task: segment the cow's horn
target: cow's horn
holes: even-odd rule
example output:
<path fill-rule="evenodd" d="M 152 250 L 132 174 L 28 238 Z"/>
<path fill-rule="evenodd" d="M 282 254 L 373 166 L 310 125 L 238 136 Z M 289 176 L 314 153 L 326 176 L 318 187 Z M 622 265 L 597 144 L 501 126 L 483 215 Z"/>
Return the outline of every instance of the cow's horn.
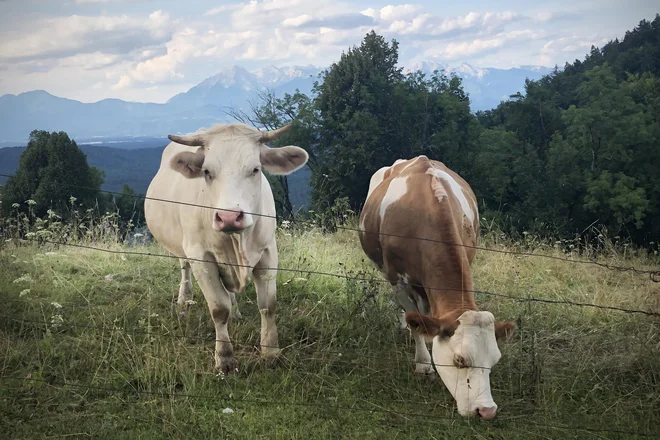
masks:
<path fill-rule="evenodd" d="M 278 129 L 263 133 L 263 134 L 259 141 L 262 143 L 264 143 L 275 140 L 276 139 L 281 135 L 285 133 L 290 130 L 292 126 L 291 124 L 288 124 Z"/>
<path fill-rule="evenodd" d="M 204 146 L 204 137 L 200 134 L 191 134 L 183 136 L 172 135 L 168 135 L 168 138 L 172 141 L 183 145 L 192 146 Z"/>

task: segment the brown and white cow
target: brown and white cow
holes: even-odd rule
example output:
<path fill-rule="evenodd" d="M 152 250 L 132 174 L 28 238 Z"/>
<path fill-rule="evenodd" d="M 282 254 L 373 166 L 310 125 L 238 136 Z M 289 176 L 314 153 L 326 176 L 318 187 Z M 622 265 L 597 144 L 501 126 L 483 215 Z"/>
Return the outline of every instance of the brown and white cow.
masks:
<path fill-rule="evenodd" d="M 497 408 L 490 391 L 489 371 L 499 360 L 501 356 L 496 340 L 515 329 L 514 322 L 496 322 L 491 312 L 479 311 L 474 300 L 470 265 L 475 255 L 475 247 L 479 233 L 478 209 L 475 196 L 467 183 L 442 163 L 420 156 L 410 160 L 398 160 L 390 167 L 381 168 L 372 176 L 367 197 L 360 219 L 360 239 L 364 252 L 378 266 L 394 288 L 396 301 L 403 310 L 402 325 L 406 323 L 414 330 L 416 374 L 434 374 L 433 365 L 456 401 L 459 413 L 464 416 L 476 415 L 484 419 L 494 419 Z M 427 342 L 432 342 L 432 359 L 427 348 Z M 412 239 L 408 237 L 422 237 L 430 240 Z"/>
<path fill-rule="evenodd" d="M 290 126 L 266 133 L 242 124 L 223 124 L 185 136 L 168 136 L 172 141 L 163 152 L 159 170 L 149 186 L 145 203 L 145 216 L 149 230 L 162 245 L 179 258 L 182 272 L 178 301 L 181 305 L 192 298 L 191 269 L 204 295 L 214 323 L 216 332 L 215 365 L 225 373 L 235 369 L 232 346 L 227 330 L 227 326 L 235 294 L 243 291 L 253 274 L 261 317 L 261 350 L 266 356 L 279 353 L 277 328 L 275 321 L 276 299 L 276 270 L 278 263 L 278 253 L 275 238 L 276 226 L 274 198 L 269 184 L 261 169 L 273 174 L 289 174 L 305 165 L 309 156 L 303 149 L 293 146 L 270 148 L 264 144 L 288 130 Z"/>

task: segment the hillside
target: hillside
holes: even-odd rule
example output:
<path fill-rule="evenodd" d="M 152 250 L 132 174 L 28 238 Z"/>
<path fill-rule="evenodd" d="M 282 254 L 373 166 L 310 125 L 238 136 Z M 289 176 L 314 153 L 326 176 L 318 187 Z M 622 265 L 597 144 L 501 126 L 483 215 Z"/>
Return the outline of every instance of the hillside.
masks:
<path fill-rule="evenodd" d="M 86 103 L 54 96 L 43 90 L 39 90 L 0 97 L 0 147 L 25 143 L 31 130 L 64 131 L 76 139 L 105 137 L 163 137 L 170 133 L 186 133 L 220 122 L 228 122 L 232 120 L 226 113 L 231 108 L 249 110 L 250 102 L 258 102 L 258 92 L 268 90 L 279 96 L 299 90 L 306 94 L 310 93 L 321 69 L 313 66 L 276 67 L 271 65 L 252 73 L 239 66 L 233 66 L 203 81 L 186 92 L 178 94 L 163 104 L 128 102 L 116 99 L 107 99 L 93 103 Z M 550 72 L 548 68 L 528 66 L 509 70 L 476 68 L 465 64 L 455 67 L 428 62 L 410 66 L 430 74 L 436 69 L 448 74 L 452 72 L 462 77 L 465 89 L 470 95 L 473 110 L 484 110 L 494 107 L 510 95 L 523 90 L 525 78 L 538 79 L 545 73 Z"/>
<path fill-rule="evenodd" d="M 88 165 L 97 167 L 105 173 L 105 179 L 101 190 L 120 192 L 124 184 L 128 185 L 140 194 L 145 194 L 151 180 L 158 170 L 163 150 L 168 142 L 163 140 L 160 147 L 148 148 L 118 148 L 96 145 L 78 145 L 87 156 Z M 310 197 L 309 182 L 311 172 L 307 166 L 289 176 L 290 197 L 294 207 L 308 207 Z M 9 147 L 0 149 L 0 174 L 13 174 L 17 168 L 19 157 L 26 147 Z M 0 176 L 0 185 L 6 181 L 5 177 Z"/>

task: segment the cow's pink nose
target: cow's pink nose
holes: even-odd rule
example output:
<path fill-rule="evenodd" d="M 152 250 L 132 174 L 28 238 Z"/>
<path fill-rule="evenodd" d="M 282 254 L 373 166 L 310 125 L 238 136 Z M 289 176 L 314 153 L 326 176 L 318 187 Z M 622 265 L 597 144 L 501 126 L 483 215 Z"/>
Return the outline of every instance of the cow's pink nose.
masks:
<path fill-rule="evenodd" d="M 478 416 L 482 419 L 485 420 L 490 420 L 494 419 L 496 415 L 497 407 L 479 407 L 476 411 Z"/>
<path fill-rule="evenodd" d="M 245 227 L 245 221 L 246 217 L 244 211 L 215 211 L 214 224 L 216 230 L 228 232 L 240 230 Z"/>

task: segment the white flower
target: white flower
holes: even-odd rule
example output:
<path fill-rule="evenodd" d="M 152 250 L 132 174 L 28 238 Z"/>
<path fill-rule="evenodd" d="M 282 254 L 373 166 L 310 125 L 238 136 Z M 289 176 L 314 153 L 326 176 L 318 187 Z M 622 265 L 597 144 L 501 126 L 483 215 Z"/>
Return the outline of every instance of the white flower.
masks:
<path fill-rule="evenodd" d="M 135 239 L 136 238 L 139 238 L 144 236 L 145 235 L 141 233 L 138 233 L 134 234 Z"/>
<path fill-rule="evenodd" d="M 61 309 L 62 307 L 62 305 L 57 302 L 51 302 L 51 305 L 57 309 Z"/>
<path fill-rule="evenodd" d="M 31 199 L 28 200 L 24 202 L 30 206 L 32 206 L 36 205 L 36 201 L 35 201 Z"/>
<path fill-rule="evenodd" d="M 69 200 L 72 205 L 77 199 L 76 197 L 72 196 L 71 196 Z"/>
<path fill-rule="evenodd" d="M 31 290 L 29 289 L 25 289 L 23 290 L 19 293 L 19 297 L 23 297 L 28 294 L 29 294 Z"/>
<path fill-rule="evenodd" d="M 159 314 L 155 313 L 153 313 L 149 316 L 152 318 L 159 317 Z"/>
<path fill-rule="evenodd" d="M 226 408 L 222 410 L 223 414 L 233 414 L 234 412 L 234 410 L 230 408 Z"/>
<path fill-rule="evenodd" d="M 30 283 L 34 282 L 34 280 L 31 276 L 30 274 L 25 274 L 20 277 L 14 280 L 13 283 L 19 283 L 23 282 Z"/>
<path fill-rule="evenodd" d="M 36 233 L 32 232 L 30 232 L 26 234 L 26 237 L 29 238 L 34 238 L 36 235 Z"/>
<path fill-rule="evenodd" d="M 58 314 L 51 316 L 51 325 L 53 329 L 57 329 L 64 321 L 62 315 Z"/>
<path fill-rule="evenodd" d="M 11 205 L 13 206 L 11 207 L 16 209 L 20 207 L 20 204 L 16 203 L 14 203 Z"/>
<path fill-rule="evenodd" d="M 189 305 L 194 305 L 198 303 L 194 300 L 187 300 L 186 299 L 185 304 L 191 306 Z"/>

